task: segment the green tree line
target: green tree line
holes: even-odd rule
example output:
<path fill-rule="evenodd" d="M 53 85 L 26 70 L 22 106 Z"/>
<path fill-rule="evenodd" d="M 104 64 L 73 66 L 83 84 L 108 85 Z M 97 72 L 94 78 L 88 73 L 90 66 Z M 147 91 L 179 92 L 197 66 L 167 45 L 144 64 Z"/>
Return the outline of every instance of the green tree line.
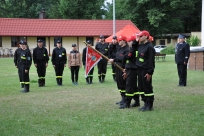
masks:
<path fill-rule="evenodd" d="M 201 31 L 201 18 L 202 0 L 139 0 L 115 0 L 116 8 L 116 19 L 127 19 L 132 21 L 141 30 L 145 29 L 150 31 L 152 35 L 168 34 L 179 33 L 187 33 L 193 31 Z M 46 18 L 67 19 L 112 19 L 113 15 L 113 8 L 112 3 L 103 4 L 107 1 L 105 0 L 42 0 L 0 0 L 0 17 L 9 18 L 38 18 L 40 10 L 45 7 L 46 14 Z M 105 18 L 101 17 L 105 14 Z"/>

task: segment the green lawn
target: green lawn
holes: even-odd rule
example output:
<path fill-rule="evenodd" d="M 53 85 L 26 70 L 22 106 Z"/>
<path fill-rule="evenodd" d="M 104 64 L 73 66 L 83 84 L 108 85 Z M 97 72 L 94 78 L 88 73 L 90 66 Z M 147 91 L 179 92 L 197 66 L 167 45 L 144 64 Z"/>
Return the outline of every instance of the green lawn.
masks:
<path fill-rule="evenodd" d="M 84 75 L 84 69 L 80 70 L 79 86 L 72 85 L 70 77 L 70 71 L 67 67 L 65 68 L 63 82 L 64 86 L 56 86 L 54 70 L 50 62 L 47 70 L 46 81 L 46 87 L 39 88 L 37 82 L 37 74 L 33 64 L 30 71 L 31 86 L 30 89 L 31 92 L 26 94 L 18 92 L 21 90 L 17 74 L 17 70 L 14 66 L 12 58 L 0 58 L 0 132 L 0 136 L 138 136 L 204 136 L 204 77 L 203 71 L 196 71 L 188 70 L 188 76 L 187 87 L 178 87 L 178 79 L 176 66 L 173 55 L 168 55 L 166 58 L 166 62 L 156 62 L 155 72 L 153 76 L 153 84 L 155 96 L 154 111 L 148 112 L 139 112 L 137 108 L 123 109 L 119 109 L 115 102 L 121 99 L 115 83 L 112 81 L 111 68 L 109 65 L 108 68 L 106 82 L 102 84 L 99 84 L 97 78 L 97 69 L 95 66 L 93 85 L 86 85 Z"/>

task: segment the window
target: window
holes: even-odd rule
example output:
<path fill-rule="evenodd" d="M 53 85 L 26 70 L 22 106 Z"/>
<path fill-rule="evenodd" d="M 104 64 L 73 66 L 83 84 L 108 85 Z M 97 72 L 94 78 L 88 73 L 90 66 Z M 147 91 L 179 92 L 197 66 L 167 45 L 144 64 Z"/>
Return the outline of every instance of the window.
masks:
<path fill-rule="evenodd" d="M 54 47 L 58 46 L 57 45 L 57 41 L 60 40 L 61 42 L 61 47 L 62 45 L 62 37 L 54 37 Z"/>
<path fill-rule="evenodd" d="M 46 47 L 46 38 L 44 37 L 37 37 L 37 40 L 41 39 L 43 42 L 43 46 Z M 37 44 L 37 41 L 36 42 Z"/>
<path fill-rule="evenodd" d="M 18 47 L 18 45 L 21 40 L 26 41 L 27 41 L 27 38 L 25 37 L 11 37 L 11 47 Z"/>
<path fill-rule="evenodd" d="M 2 37 L 0 37 L 0 47 L 2 47 Z"/>
<path fill-rule="evenodd" d="M 170 44 L 171 43 L 171 39 L 169 37 L 167 40 L 167 44 Z"/>
<path fill-rule="evenodd" d="M 160 45 L 165 45 L 165 40 L 160 40 Z"/>

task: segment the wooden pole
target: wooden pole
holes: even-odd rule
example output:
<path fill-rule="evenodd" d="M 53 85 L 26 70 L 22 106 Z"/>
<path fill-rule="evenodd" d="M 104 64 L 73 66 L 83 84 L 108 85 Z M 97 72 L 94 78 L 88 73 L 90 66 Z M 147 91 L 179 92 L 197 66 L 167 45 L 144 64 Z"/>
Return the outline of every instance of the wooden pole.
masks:
<path fill-rule="evenodd" d="M 84 43 L 98 53 L 108 61 L 110 59 L 107 57 L 97 50 L 93 48 L 87 43 L 84 41 L 83 40 Z M 112 62 L 114 65 L 122 71 L 124 71 L 124 69 L 114 62 Z"/>

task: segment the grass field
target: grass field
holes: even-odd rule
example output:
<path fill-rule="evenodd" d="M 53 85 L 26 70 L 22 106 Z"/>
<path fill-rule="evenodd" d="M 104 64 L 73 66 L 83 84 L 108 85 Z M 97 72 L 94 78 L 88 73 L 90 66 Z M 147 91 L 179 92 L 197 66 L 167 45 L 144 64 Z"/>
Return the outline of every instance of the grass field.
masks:
<path fill-rule="evenodd" d="M 114 103 L 121 99 L 116 86 L 112 79 L 111 70 L 110 65 L 108 68 L 106 82 L 102 84 L 98 84 L 97 73 L 97 69 L 95 66 L 93 85 L 86 85 L 84 75 L 84 69 L 80 70 L 79 86 L 72 85 L 70 77 L 70 70 L 66 67 L 64 71 L 63 80 L 64 86 L 56 86 L 54 70 L 50 62 L 47 70 L 46 81 L 46 87 L 39 88 L 37 82 L 38 77 L 33 64 L 30 71 L 30 77 L 31 83 L 30 92 L 25 94 L 18 92 L 21 90 L 17 74 L 17 70 L 14 66 L 12 58 L 0 58 L 0 132 L 0 136 L 137 136 L 204 136 L 204 76 L 203 71 L 196 71 L 188 70 L 188 76 L 187 87 L 178 87 L 178 77 L 173 55 L 168 55 L 166 58 L 166 62 L 156 62 L 155 72 L 153 76 L 153 83 L 155 98 L 154 111 L 148 112 L 139 112 L 138 108 L 122 109 L 122 110 Z"/>

